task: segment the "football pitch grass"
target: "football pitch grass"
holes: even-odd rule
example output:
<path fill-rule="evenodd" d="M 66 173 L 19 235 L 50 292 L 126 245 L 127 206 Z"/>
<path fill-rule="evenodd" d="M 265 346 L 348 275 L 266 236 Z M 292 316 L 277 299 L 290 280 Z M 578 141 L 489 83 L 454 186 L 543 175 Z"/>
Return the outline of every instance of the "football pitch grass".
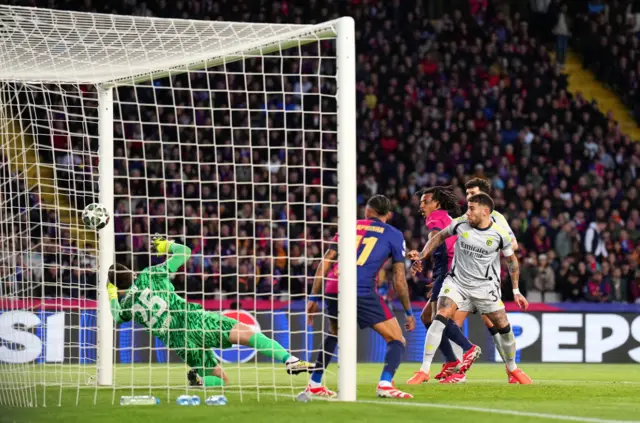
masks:
<path fill-rule="evenodd" d="M 522 364 L 522 368 L 534 379 L 534 386 L 508 385 L 503 366 L 496 364 L 475 364 L 471 370 L 466 385 L 439 385 L 435 380 L 418 387 L 403 384 L 419 366 L 415 363 L 403 363 L 395 379 L 398 387 L 415 395 L 413 400 L 376 399 L 375 388 L 382 364 L 358 364 L 358 403 L 345 403 L 315 399 L 309 403 L 295 402 L 294 397 L 306 383 L 306 375 L 288 377 L 282 367 L 246 365 L 226 368 L 232 382 L 225 393 L 229 401 L 228 405 L 214 407 L 203 404 L 206 396 L 218 394 L 219 390 L 186 387 L 186 368 L 179 365 L 118 365 L 115 370 L 116 388 L 96 388 L 88 385 L 84 369 L 78 366 L 29 366 L 25 371 L 46 376 L 47 380 L 81 381 L 80 388 L 38 387 L 25 392 L 8 392 L 2 389 L 2 396 L 27 397 L 41 405 L 46 401 L 46 407 L 30 408 L 3 408 L 0 412 L 0 423 L 27 423 L 72 422 L 101 423 L 111 422 L 154 423 L 186 421 L 308 423 L 357 421 L 372 422 L 393 422 L 458 421 L 489 422 L 514 421 L 523 422 L 563 420 L 598 423 L 640 420 L 640 368 L 636 365 L 568 364 Z M 120 395 L 152 395 L 160 397 L 161 405 L 123 407 L 119 405 Z M 200 395 L 201 406 L 187 407 L 176 406 L 175 399 L 185 393 Z M 328 375 L 328 387 L 336 388 L 336 375 Z M 9 383 L 4 373 L 2 384 Z"/>

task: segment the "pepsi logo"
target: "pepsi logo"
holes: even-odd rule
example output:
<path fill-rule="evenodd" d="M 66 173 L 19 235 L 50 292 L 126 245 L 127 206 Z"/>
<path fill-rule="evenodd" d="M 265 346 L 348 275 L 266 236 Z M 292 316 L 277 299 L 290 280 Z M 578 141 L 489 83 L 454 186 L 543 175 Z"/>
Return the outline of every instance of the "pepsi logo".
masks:
<path fill-rule="evenodd" d="M 254 358 L 257 352 L 254 348 L 237 345 L 233 345 L 232 347 L 223 350 L 218 348 L 213 350 L 214 353 L 217 359 L 224 363 L 244 363 L 249 361 Z M 261 330 L 259 323 L 251 313 L 243 310 L 224 310 L 222 315 L 236 320 L 244 324 L 253 328 L 255 332 L 260 332 Z"/>

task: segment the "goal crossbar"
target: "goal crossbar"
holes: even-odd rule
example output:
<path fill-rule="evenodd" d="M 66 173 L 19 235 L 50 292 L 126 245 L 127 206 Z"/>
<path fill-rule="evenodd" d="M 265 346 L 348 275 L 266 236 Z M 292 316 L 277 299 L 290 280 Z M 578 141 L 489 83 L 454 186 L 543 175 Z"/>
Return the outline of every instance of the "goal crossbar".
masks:
<path fill-rule="evenodd" d="M 170 75 L 232 62 L 248 56 L 263 55 L 336 36 L 336 20 L 314 25 L 270 24 L 136 17 L 43 9 L 0 5 L 0 80 L 45 83 L 81 83 L 101 85 L 108 87 L 133 84 Z"/>

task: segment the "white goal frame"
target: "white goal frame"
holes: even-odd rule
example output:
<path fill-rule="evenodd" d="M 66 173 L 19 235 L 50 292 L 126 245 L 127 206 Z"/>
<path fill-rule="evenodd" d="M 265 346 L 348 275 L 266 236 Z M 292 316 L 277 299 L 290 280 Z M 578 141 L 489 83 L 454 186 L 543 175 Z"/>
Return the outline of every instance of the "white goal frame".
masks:
<path fill-rule="evenodd" d="M 87 37 L 82 43 L 86 51 L 78 50 L 78 39 L 73 46 L 58 29 L 69 30 L 84 19 L 92 23 L 95 19 L 109 24 L 112 15 L 60 11 L 0 5 L 0 16 L 27 30 L 13 32 L 11 36 L 0 42 L 0 81 L 27 83 L 69 83 L 94 85 L 98 88 L 99 109 L 99 202 L 112 205 L 114 196 L 114 88 L 188 71 L 201 69 L 240 60 L 246 54 L 266 54 L 329 37 L 337 39 L 337 66 L 338 210 L 339 254 L 338 375 L 339 400 L 355 402 L 357 385 L 356 268 L 356 134 L 355 25 L 353 18 L 345 17 L 315 25 L 285 25 L 291 29 L 254 41 L 223 46 L 223 41 L 212 47 L 205 47 L 200 43 L 186 53 L 182 50 L 176 51 L 175 45 L 167 45 L 165 51 L 171 53 L 154 57 L 139 49 L 118 51 L 120 47 L 127 47 L 127 40 L 99 47 L 96 38 Z M 98 289 L 97 384 L 103 386 L 112 386 L 114 377 L 114 325 L 106 289 Z M 113 263 L 115 252 L 114 219 L 99 233 L 99 275 L 98 286 L 105 286 L 109 266 Z M 117 19 L 150 25 L 161 22 L 195 30 L 206 22 L 187 20 L 117 16 Z M 269 24 L 229 23 L 235 25 L 231 33 L 241 39 L 244 31 L 254 36 Z M 49 28 L 49 33 L 38 43 L 29 39 L 29 30 L 37 26 Z M 90 35 L 117 38 L 106 27 L 103 33 L 96 30 Z M 86 60 L 102 56 L 103 60 L 93 66 L 86 66 Z M 131 52 L 125 65 L 119 63 Z M 102 52 L 96 53 L 95 48 L 103 48 Z"/>

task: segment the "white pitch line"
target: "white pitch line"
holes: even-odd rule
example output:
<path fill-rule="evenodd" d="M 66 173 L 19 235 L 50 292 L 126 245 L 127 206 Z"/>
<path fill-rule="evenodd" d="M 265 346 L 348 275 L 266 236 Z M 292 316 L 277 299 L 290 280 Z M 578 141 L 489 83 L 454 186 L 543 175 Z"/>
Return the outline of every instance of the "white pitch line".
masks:
<path fill-rule="evenodd" d="M 619 384 L 636 385 L 640 385 L 640 381 L 620 381 L 612 380 L 608 381 L 602 380 L 572 380 L 550 379 L 538 379 L 534 379 L 534 384 L 538 383 L 551 384 L 591 384 L 595 383 L 602 384 Z M 467 383 L 471 382 L 492 383 L 500 383 L 504 384 L 505 379 L 501 378 L 499 379 L 495 378 L 489 379 L 481 379 L 469 378 Z"/>
<path fill-rule="evenodd" d="M 401 402 L 394 402 L 367 400 L 357 401 L 358 403 L 387 405 L 392 406 L 418 407 L 431 408 L 436 408 L 467 411 L 517 416 L 522 417 L 530 417 L 548 419 L 571 421 L 597 423 L 640 423 L 639 421 L 601 419 L 585 417 L 562 415 L 519 411 L 509 410 L 456 405 L 431 403 Z"/>

